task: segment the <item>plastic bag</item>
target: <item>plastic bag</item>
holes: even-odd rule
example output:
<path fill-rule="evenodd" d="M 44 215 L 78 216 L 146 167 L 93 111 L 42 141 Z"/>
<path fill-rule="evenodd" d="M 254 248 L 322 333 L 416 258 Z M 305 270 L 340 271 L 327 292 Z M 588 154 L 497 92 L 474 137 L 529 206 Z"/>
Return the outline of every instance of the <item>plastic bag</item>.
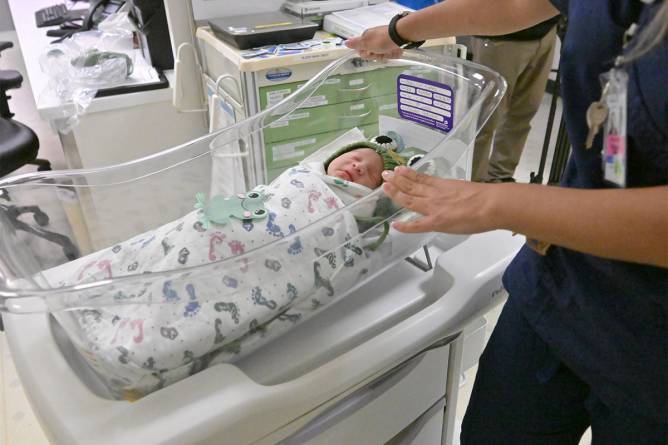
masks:
<path fill-rule="evenodd" d="M 50 121 L 56 131 L 67 133 L 78 123 L 80 116 L 84 114 L 99 89 L 112 87 L 124 83 L 132 73 L 134 64 L 133 33 L 127 24 L 127 14 L 114 14 L 98 26 L 102 29 L 77 33 L 60 43 L 49 45 L 40 57 L 40 67 L 49 79 L 47 86 L 42 93 L 42 102 L 57 105 L 57 116 Z"/>

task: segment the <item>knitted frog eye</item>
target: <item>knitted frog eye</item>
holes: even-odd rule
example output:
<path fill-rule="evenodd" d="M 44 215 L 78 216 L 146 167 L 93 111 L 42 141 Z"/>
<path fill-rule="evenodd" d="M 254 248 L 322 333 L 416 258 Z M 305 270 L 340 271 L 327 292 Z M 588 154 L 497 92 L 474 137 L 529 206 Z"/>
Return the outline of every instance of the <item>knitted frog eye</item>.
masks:
<path fill-rule="evenodd" d="M 201 211 L 200 220 L 204 228 L 208 229 L 211 223 L 222 225 L 226 225 L 230 217 L 234 217 L 243 221 L 264 218 L 268 213 L 264 207 L 264 202 L 267 198 L 260 192 L 252 191 L 245 194 L 239 194 L 229 197 L 225 197 L 218 195 L 214 196 L 207 202 L 204 194 L 199 192 L 196 196 L 197 202 L 194 207 Z"/>
<path fill-rule="evenodd" d="M 391 149 L 398 153 L 401 153 L 405 147 L 403 139 L 399 134 L 393 131 L 389 131 L 385 134 L 378 135 L 370 139 L 370 141 L 377 144 L 386 149 Z"/>

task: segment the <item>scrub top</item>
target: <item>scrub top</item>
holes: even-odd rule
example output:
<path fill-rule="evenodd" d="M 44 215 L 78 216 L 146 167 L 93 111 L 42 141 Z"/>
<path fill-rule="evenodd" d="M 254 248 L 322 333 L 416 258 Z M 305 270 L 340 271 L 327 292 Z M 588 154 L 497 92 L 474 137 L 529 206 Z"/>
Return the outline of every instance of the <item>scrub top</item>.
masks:
<path fill-rule="evenodd" d="M 549 345 L 557 358 L 562 361 L 592 388 L 593 393 L 609 408 L 623 412 L 627 410 L 663 423 L 668 420 L 668 335 L 667 326 L 668 304 L 668 269 L 604 259 L 553 245 L 544 257 L 525 246 L 513 261 L 504 275 L 504 285 L 538 334 Z M 635 21 L 641 31 L 661 5 L 661 0 L 647 6 L 638 0 L 550 0 L 569 20 L 561 54 L 562 96 L 567 128 L 572 146 L 572 153 L 563 176 L 561 186 L 591 189 L 613 187 L 604 181 L 601 156 L 602 129 L 596 138 L 592 149 L 585 150 L 584 143 L 588 130 L 585 117 L 587 107 L 601 96 L 599 75 L 613 67 L 615 57 L 622 53 L 623 32 Z M 628 102 L 627 187 L 638 187 L 668 184 L 668 42 L 664 40 L 645 56 L 625 66 L 629 79 Z"/>

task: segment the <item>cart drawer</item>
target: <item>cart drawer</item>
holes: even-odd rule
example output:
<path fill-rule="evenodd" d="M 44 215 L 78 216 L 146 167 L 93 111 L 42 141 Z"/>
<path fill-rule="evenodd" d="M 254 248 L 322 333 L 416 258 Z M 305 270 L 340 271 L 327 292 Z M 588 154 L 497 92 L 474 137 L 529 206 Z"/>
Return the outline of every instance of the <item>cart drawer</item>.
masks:
<path fill-rule="evenodd" d="M 397 84 L 394 80 L 404 69 L 400 67 L 392 67 L 384 69 L 334 76 L 326 81 L 313 95 L 306 106 L 321 106 L 353 101 L 395 93 Z M 305 83 L 305 81 L 260 87 L 260 105 L 263 110 L 277 103 L 294 92 Z"/>
<path fill-rule="evenodd" d="M 295 165 L 303 159 L 346 132 L 348 130 L 337 130 L 335 131 L 310 135 L 283 141 L 265 144 L 265 158 L 266 166 L 269 171 L 278 170 L 281 172 L 285 169 Z M 374 124 L 360 127 L 366 138 L 370 138 L 376 135 L 378 131 L 378 124 Z M 269 180 L 274 179 L 270 175 Z"/>
<path fill-rule="evenodd" d="M 265 144 L 273 142 L 288 140 L 304 136 L 339 130 L 347 130 L 353 128 L 377 123 L 379 114 L 390 115 L 397 115 L 396 95 L 392 94 L 358 101 L 312 108 L 300 108 L 289 114 L 285 118 L 271 124 L 264 130 L 264 136 Z"/>
<path fill-rule="evenodd" d="M 308 421 L 302 428 L 279 443 L 283 445 L 302 444 L 316 445 L 345 444 L 382 444 L 391 440 L 443 398 L 445 391 L 449 347 L 445 346 L 420 355 L 391 370 L 353 392 L 338 400 Z"/>

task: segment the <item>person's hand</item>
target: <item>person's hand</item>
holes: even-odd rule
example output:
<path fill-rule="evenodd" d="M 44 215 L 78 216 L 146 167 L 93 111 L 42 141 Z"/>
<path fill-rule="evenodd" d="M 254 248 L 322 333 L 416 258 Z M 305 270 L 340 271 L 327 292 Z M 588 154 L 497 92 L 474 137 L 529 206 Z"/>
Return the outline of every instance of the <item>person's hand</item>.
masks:
<path fill-rule="evenodd" d="M 478 233 L 500 228 L 495 220 L 492 206 L 495 202 L 492 193 L 498 185 L 477 183 L 459 180 L 447 180 L 419 173 L 409 167 L 397 167 L 393 172 L 387 171 L 383 172 L 384 183 L 383 190 L 395 203 L 423 215 L 420 219 L 409 222 L 394 222 L 393 227 L 401 232 L 442 232 L 462 234 Z"/>
<path fill-rule="evenodd" d="M 383 61 L 389 59 L 401 57 L 403 50 L 399 47 L 390 39 L 387 26 L 377 26 L 379 27 L 370 28 L 363 32 L 361 36 L 350 38 L 344 43 L 347 47 L 358 51 L 360 58 Z"/>

